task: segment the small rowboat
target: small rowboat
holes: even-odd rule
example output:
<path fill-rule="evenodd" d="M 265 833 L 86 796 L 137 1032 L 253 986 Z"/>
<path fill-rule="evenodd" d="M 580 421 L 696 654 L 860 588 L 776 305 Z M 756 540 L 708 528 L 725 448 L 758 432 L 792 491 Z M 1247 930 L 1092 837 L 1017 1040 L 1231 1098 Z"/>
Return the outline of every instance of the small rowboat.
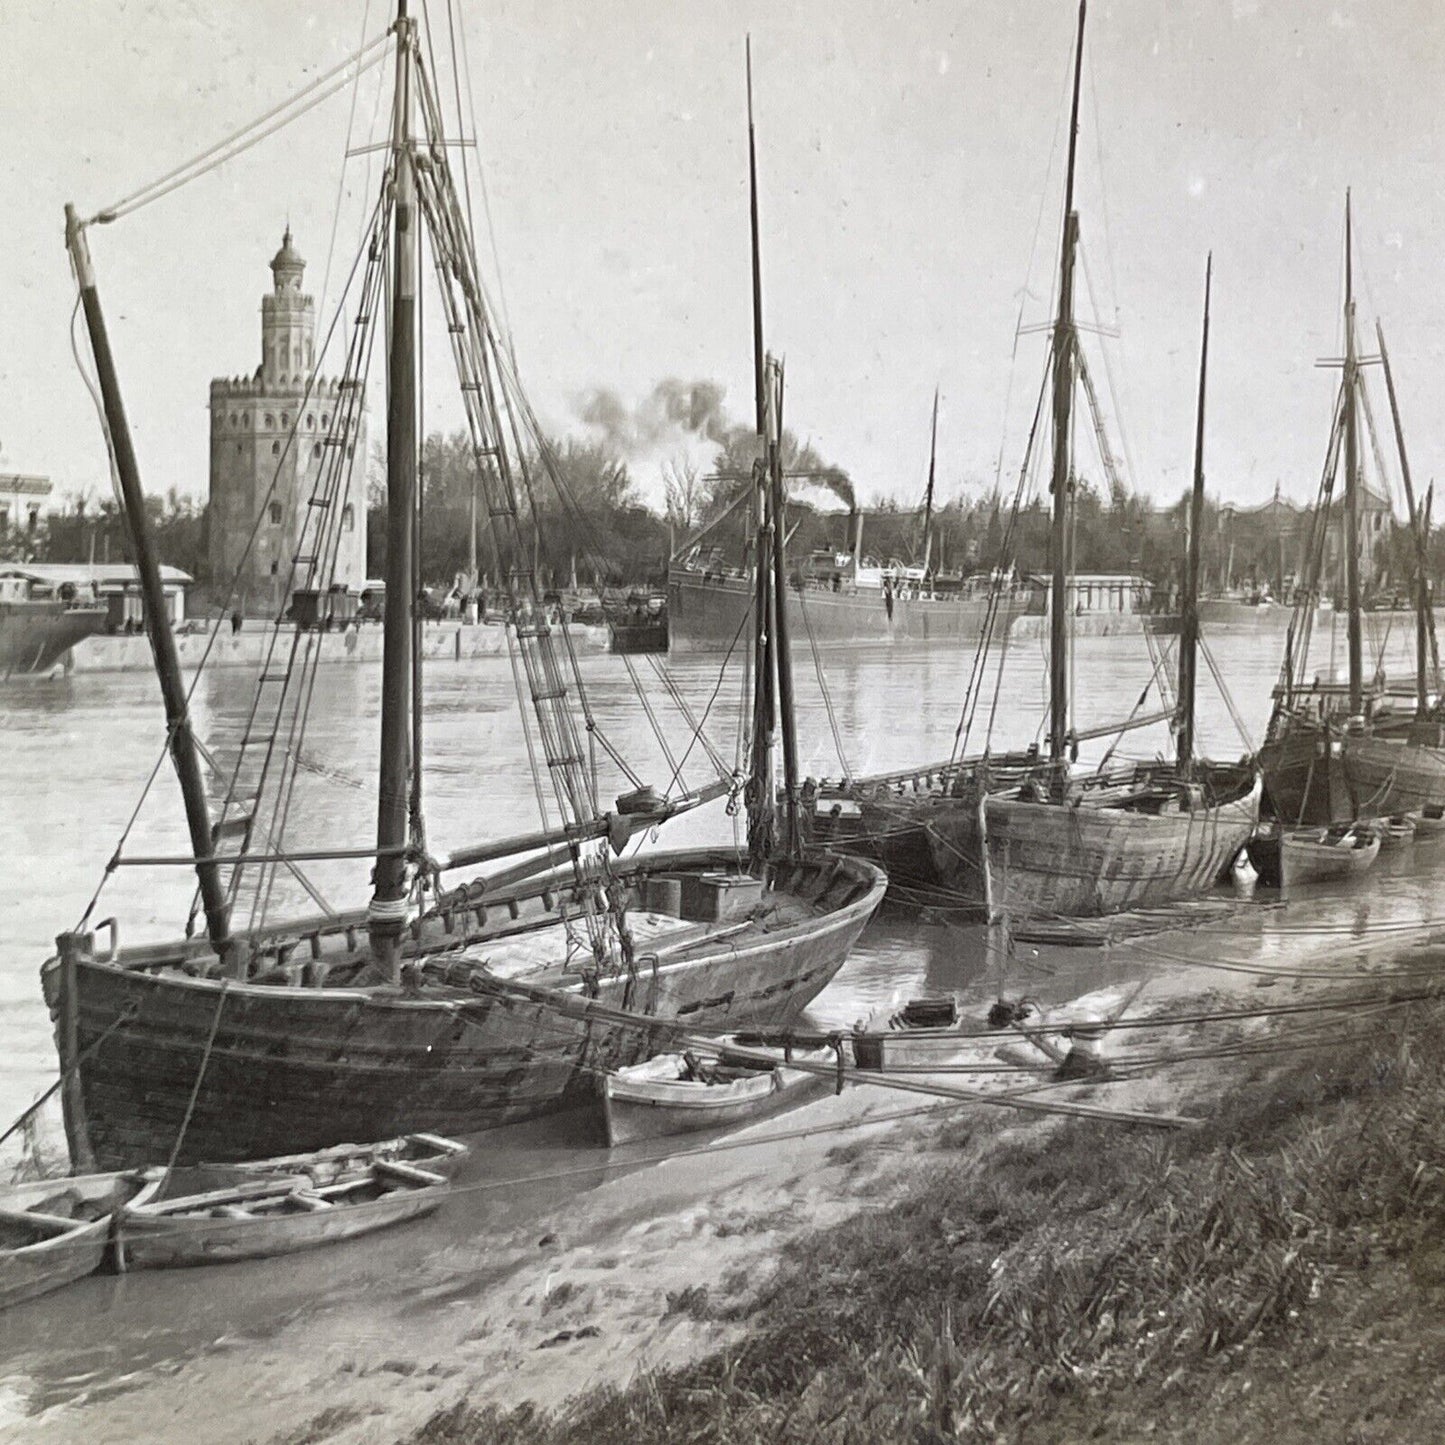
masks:
<path fill-rule="evenodd" d="M 878 1071 L 904 1065 L 920 1065 L 944 1061 L 956 1054 L 966 1040 L 960 1031 L 961 1013 L 956 995 L 911 999 L 900 1010 L 891 1006 L 872 1017 L 855 1030 L 852 1041 L 855 1061 L 858 1069 Z"/>
<path fill-rule="evenodd" d="M 122 1262 L 129 1267 L 189 1266 L 270 1257 L 334 1243 L 432 1213 L 451 1188 L 448 1174 L 400 1156 L 411 1152 L 452 1169 L 467 1153 L 465 1146 L 433 1136 L 409 1136 L 372 1146 L 345 1145 L 312 1153 L 225 1167 L 222 1187 L 137 1201 L 123 1208 L 116 1224 Z"/>
<path fill-rule="evenodd" d="M 151 1197 L 161 1176 L 159 1171 L 107 1173 L 28 1182 L 0 1188 L 0 1309 L 46 1294 L 95 1271 L 105 1262 L 111 1246 L 113 1220 L 121 1206 Z"/>
<path fill-rule="evenodd" d="M 1415 823 L 1415 837 L 1420 840 L 1433 840 L 1445 835 L 1445 806 L 1438 804 L 1427 804 L 1420 812 L 1411 815 Z"/>
<path fill-rule="evenodd" d="M 1381 838 L 1378 828 L 1370 823 L 1334 824 L 1326 828 L 1292 830 L 1283 835 L 1280 851 L 1282 884 L 1287 889 L 1304 883 L 1356 876 L 1371 866 L 1380 852 Z"/>
<path fill-rule="evenodd" d="M 248 1162 L 201 1167 L 248 1177 L 286 1175 L 303 1175 L 313 1186 L 323 1186 L 363 1177 L 374 1163 L 385 1161 L 408 1164 L 449 1178 L 470 1153 L 468 1146 L 436 1134 L 416 1133 L 369 1144 L 344 1143 L 317 1151 Z"/>
<path fill-rule="evenodd" d="M 748 1045 L 746 1055 L 729 1051 L 730 1037 L 717 1039 L 715 1057 L 700 1050 L 666 1054 L 602 1075 L 599 1086 L 608 1146 L 745 1123 L 798 1102 L 830 1085 L 818 1070 L 835 1064 L 835 1051 L 827 1048 L 791 1051 Z M 816 1066 L 808 1069 L 789 1067 L 791 1061 Z M 772 1055 L 774 1063 L 758 1058 L 760 1054 Z"/>
<path fill-rule="evenodd" d="M 1380 837 L 1382 851 L 1399 849 L 1413 842 L 1416 835 L 1417 825 L 1413 815 L 1401 814 L 1378 820 L 1374 826 Z"/>

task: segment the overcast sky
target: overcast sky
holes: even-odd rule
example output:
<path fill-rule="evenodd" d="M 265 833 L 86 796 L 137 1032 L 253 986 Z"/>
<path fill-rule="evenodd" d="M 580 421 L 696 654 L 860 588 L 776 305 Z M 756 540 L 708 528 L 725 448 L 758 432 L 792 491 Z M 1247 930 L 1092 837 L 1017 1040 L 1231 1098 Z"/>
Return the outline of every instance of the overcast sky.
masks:
<path fill-rule="evenodd" d="M 788 358 L 788 422 L 852 475 L 862 496 L 922 491 L 932 387 L 943 388 L 939 473 L 945 492 L 991 486 L 998 458 L 1015 469 L 1046 341 L 1014 330 L 1046 318 L 1058 243 L 1064 121 L 1075 10 L 1072 0 L 793 0 L 786 5 L 708 0 L 466 0 L 474 100 L 505 292 L 526 386 L 549 426 L 578 430 L 577 397 L 605 385 L 635 404 L 663 377 L 717 380 L 740 417 L 751 398 L 743 35 L 753 33 L 769 345 Z M 1092 293 L 1079 308 L 1122 332 L 1108 347 L 1124 441 L 1140 488 L 1171 501 L 1188 482 L 1204 252 L 1216 253 L 1208 464 L 1211 490 L 1239 502 L 1314 492 L 1335 378 L 1313 364 L 1338 349 L 1343 193 L 1354 186 L 1363 321 L 1384 318 L 1418 478 L 1445 475 L 1445 134 L 1445 17 L 1431 0 L 1093 0 L 1088 27 L 1078 201 Z M 384 1 L 87 0 L 83 8 L 10 0 L 0 12 L 5 207 L 0 212 L 0 466 L 52 475 L 62 493 L 106 487 L 101 435 L 69 352 L 73 288 L 62 243 L 63 202 L 94 212 L 277 102 L 385 27 Z M 258 365 L 259 301 L 287 217 L 321 296 L 349 125 L 355 147 L 377 137 L 373 84 L 337 98 L 237 162 L 90 237 L 148 489 L 205 493 L 208 380 Z M 348 162 L 330 283 L 353 254 L 369 161 Z M 455 423 L 439 380 L 429 383 L 428 427 Z M 677 439 L 635 462 L 644 482 Z M 445 0 L 428 0 L 443 52 Z"/>

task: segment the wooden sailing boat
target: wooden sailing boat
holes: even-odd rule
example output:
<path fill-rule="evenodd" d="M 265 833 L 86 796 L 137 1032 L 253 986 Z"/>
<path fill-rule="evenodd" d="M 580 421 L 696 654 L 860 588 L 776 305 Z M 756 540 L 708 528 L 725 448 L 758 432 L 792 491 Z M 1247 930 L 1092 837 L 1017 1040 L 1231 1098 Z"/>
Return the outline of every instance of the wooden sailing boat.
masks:
<path fill-rule="evenodd" d="M 389 162 L 366 256 L 382 278 L 390 251 L 387 577 L 380 778 L 375 846 L 313 854 L 272 841 L 270 854 L 257 849 L 247 820 L 242 854 L 222 857 L 159 585 L 157 563 L 83 223 L 68 209 L 67 242 L 78 282 L 142 584 L 168 721 L 168 743 L 181 783 L 207 935 L 156 946 L 98 949 L 94 929 L 63 934 L 41 974 L 56 1030 L 72 1164 L 250 1159 L 414 1132 L 462 1134 L 590 1099 L 596 1072 L 640 1060 L 666 1044 L 669 1019 L 700 1033 L 790 1021 L 829 982 L 883 895 L 883 874 L 858 860 L 809 859 L 774 841 L 772 787 L 754 791 L 750 857 L 719 848 L 612 858 L 633 833 L 699 801 L 702 793 L 670 801 L 645 788 L 603 810 L 575 716 L 581 677 L 559 657 L 519 519 L 516 473 L 528 464 L 520 433 L 532 418 L 477 274 L 469 225 L 458 198 L 427 48 L 403 0 L 392 28 L 396 80 Z M 474 456 L 495 536 L 509 544 L 508 612 L 562 824 L 538 833 L 435 853 L 425 845 L 415 607 L 418 267 L 421 227 L 429 233 Z M 315 856 L 374 856 L 374 892 L 367 908 L 233 928 L 231 886 L 242 869 Z M 523 863 L 441 889 L 438 875 L 514 856 Z M 788 778 L 797 777 L 788 695 L 784 710 Z M 756 725 L 771 766 L 772 711 Z M 758 650 L 774 668 L 769 630 Z M 588 1003 L 559 1013 L 560 996 Z"/>
<path fill-rule="evenodd" d="M 1204 384 L 1208 333 L 1207 279 L 1189 549 L 1180 650 L 1176 762 L 1139 764 L 1112 772 L 1075 775 L 1070 764 L 1083 735 L 1071 726 L 1069 683 L 1069 518 L 1073 488 L 1072 411 L 1074 388 L 1082 366 L 1072 305 L 1080 220 L 1073 204 L 1086 3 L 1081 0 L 1074 70 L 1057 313 L 1050 359 L 1053 432 L 1048 761 L 1017 786 L 988 792 L 975 807 L 960 806 L 934 820 L 930 834 L 940 874 L 957 877 L 960 887 L 974 886 L 980 850 L 990 913 L 1014 919 L 1024 916 L 1088 916 L 1185 898 L 1212 886 L 1248 840 L 1257 822 L 1260 783 L 1251 766 L 1214 764 L 1196 758 L 1194 720 L 1199 538 L 1203 493 Z M 1143 725 L 1146 715 L 1123 725 Z M 1098 734 L 1120 732 L 1117 724 Z"/>
<path fill-rule="evenodd" d="M 1445 722 L 1425 551 L 1429 527 L 1430 501 L 1417 505 L 1383 330 L 1377 325 L 1378 357 L 1360 357 L 1356 336 L 1351 209 L 1346 195 L 1344 358 L 1312 546 L 1311 579 L 1296 608 L 1266 739 L 1260 751 L 1268 811 L 1284 828 L 1378 818 L 1445 805 Z M 1364 669 L 1360 518 L 1362 479 L 1361 453 L 1362 367 L 1377 360 L 1384 371 L 1415 551 L 1416 666 L 1413 711 L 1403 710 L 1382 671 L 1367 681 Z M 1321 677 L 1307 680 L 1312 621 L 1321 581 L 1326 523 L 1340 461 L 1343 465 L 1348 677 L 1343 685 Z"/>

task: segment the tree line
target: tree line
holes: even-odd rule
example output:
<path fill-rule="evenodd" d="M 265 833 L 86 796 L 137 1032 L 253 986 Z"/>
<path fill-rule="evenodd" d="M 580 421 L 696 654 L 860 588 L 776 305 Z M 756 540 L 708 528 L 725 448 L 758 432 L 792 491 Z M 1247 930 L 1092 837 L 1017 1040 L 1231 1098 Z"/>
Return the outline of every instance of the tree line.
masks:
<path fill-rule="evenodd" d="M 742 424 L 723 431 L 707 469 L 682 454 L 663 466 L 663 507 L 648 506 L 622 454 L 606 441 L 559 438 L 527 465 L 536 485 L 524 497 L 523 533 L 536 538 L 533 558 L 546 586 L 661 586 L 670 556 L 747 492 L 757 446 L 754 431 Z M 1076 482 L 1072 541 L 1075 571 L 1135 574 L 1152 583 L 1162 601 L 1177 594 L 1182 574 L 1189 497 L 1162 506 L 1118 484 L 1105 490 L 1082 478 Z M 1246 510 L 1207 500 L 1201 537 L 1205 592 L 1254 592 L 1287 599 L 1304 574 L 1315 513 L 1277 500 Z M 929 556 L 935 570 L 963 574 L 990 570 L 1006 560 L 1027 574 L 1050 568 L 1050 511 L 1047 499 L 1035 498 L 1016 509 L 997 490 L 969 487 L 934 508 Z M 421 553 L 424 584 L 444 588 L 467 573 L 472 559 L 474 465 L 466 433 L 428 435 L 421 454 Z M 791 434 L 784 434 L 783 463 L 789 478 L 789 551 L 799 560 L 815 549 L 851 552 L 856 516 L 851 479 Z M 129 559 L 125 521 L 112 497 L 93 502 L 76 501 L 30 528 L 10 528 L 0 540 L 0 556 L 9 561 L 104 562 Z M 174 491 L 146 502 L 161 557 L 205 584 L 221 585 L 230 579 L 209 577 L 206 505 Z M 922 499 L 893 497 L 869 505 L 863 521 L 862 553 L 879 561 L 917 562 L 924 548 Z M 1415 569 L 1415 543 L 1408 527 L 1378 508 L 1365 519 L 1367 590 L 1405 596 Z M 384 572 L 386 536 L 383 472 L 373 457 L 368 502 L 368 573 Z M 708 533 L 705 543 L 740 565 L 745 549 L 746 506 L 736 506 L 727 522 Z M 493 579 L 511 559 L 496 556 L 478 488 L 475 554 L 478 571 Z M 1342 532 L 1337 507 L 1326 530 L 1324 592 L 1342 592 Z M 1432 583 L 1445 575 L 1445 529 L 1432 529 L 1426 544 Z"/>

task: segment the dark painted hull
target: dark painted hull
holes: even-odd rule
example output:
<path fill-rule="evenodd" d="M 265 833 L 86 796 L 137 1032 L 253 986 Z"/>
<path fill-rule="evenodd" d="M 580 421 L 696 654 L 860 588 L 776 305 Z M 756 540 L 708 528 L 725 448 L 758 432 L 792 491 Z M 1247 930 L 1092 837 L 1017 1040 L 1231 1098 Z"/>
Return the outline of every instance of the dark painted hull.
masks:
<path fill-rule="evenodd" d="M 499 990 L 480 947 L 435 956 L 420 992 L 228 983 L 189 976 L 180 970 L 84 961 L 76 966 L 75 1002 L 81 1102 L 95 1159 L 125 1165 L 167 1158 L 180 1133 L 192 1090 L 200 1079 L 180 1161 L 253 1159 L 421 1130 L 449 1135 L 466 1134 L 552 1111 L 592 1097 L 596 1071 L 638 1062 L 669 1042 L 630 1026 L 567 1017 L 549 1005 Z M 709 1033 L 791 1022 L 831 980 L 884 895 L 885 880 L 876 870 L 850 859 L 800 865 L 787 894 L 809 901 L 812 917 L 699 946 L 694 956 L 658 960 L 641 951 L 635 975 L 603 979 L 593 996 L 602 1003 L 685 1023 L 689 1029 Z M 653 869 L 713 870 L 728 863 L 721 854 L 654 855 L 643 861 Z M 583 997 L 579 976 L 552 965 L 518 977 Z M 63 1039 L 66 1002 L 59 964 L 46 965 L 47 998 Z"/>
<path fill-rule="evenodd" d="M 1445 805 L 1445 747 L 1412 741 L 1407 737 L 1371 736 L 1347 739 L 1343 751 L 1343 768 L 1352 792 L 1360 802 L 1362 817 L 1385 817 Z"/>
<path fill-rule="evenodd" d="M 105 609 L 72 607 L 57 601 L 0 602 L 0 676 L 45 672 L 58 663 L 75 644 L 102 629 L 107 617 Z"/>
<path fill-rule="evenodd" d="M 795 645 L 806 645 L 810 639 L 821 646 L 945 642 L 976 642 L 982 635 L 990 607 L 986 595 L 932 599 L 895 597 L 890 607 L 881 591 L 868 590 L 849 593 L 810 588 L 801 595 L 791 587 L 787 592 L 788 633 Z M 700 574 L 673 571 L 669 580 L 668 611 L 671 651 L 724 651 L 743 645 L 752 597 L 751 585 L 743 578 L 729 577 L 704 582 Z M 1028 608 L 1029 599 L 1022 595 L 1004 601 L 997 610 L 994 626 L 996 636 Z"/>
<path fill-rule="evenodd" d="M 1399 733 L 1331 733 L 1318 724 L 1297 723 L 1260 748 L 1268 811 L 1287 826 L 1318 825 L 1418 811 L 1445 804 L 1445 748 L 1434 735 L 1431 742 L 1416 741 L 1408 729 Z"/>

